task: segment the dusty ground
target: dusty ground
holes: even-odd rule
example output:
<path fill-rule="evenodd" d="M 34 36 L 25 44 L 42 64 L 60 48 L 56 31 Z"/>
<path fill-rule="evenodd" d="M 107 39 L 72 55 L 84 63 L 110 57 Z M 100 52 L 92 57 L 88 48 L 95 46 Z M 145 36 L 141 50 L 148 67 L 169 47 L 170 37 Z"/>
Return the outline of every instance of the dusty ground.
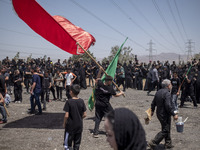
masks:
<path fill-rule="evenodd" d="M 23 94 L 23 103 L 19 104 L 11 103 L 8 109 L 10 116 L 7 124 L 0 125 L 0 150 L 63 150 L 63 138 L 64 130 L 62 127 L 63 116 L 64 114 L 63 110 L 64 102 L 59 101 L 55 102 L 51 102 L 47 104 L 47 111 L 40 116 L 31 115 L 27 114 L 27 109 L 30 108 L 29 95 Z M 189 117 L 188 121 L 185 124 L 183 133 L 178 133 L 177 134 L 174 121 L 173 123 L 172 121 L 171 134 L 174 146 L 174 150 L 200 150 L 200 108 L 194 109 L 191 102 L 186 102 L 186 108 L 181 108 L 179 115 L 184 118 Z M 147 96 L 145 91 L 139 91 L 131 89 L 126 90 L 126 97 L 112 98 L 111 101 L 113 108 L 122 107 L 126 107 L 132 110 L 139 118 L 146 132 L 147 141 L 154 137 L 156 133 L 160 131 L 160 125 L 155 115 L 149 125 L 145 125 L 144 122 L 145 113 L 143 112 L 150 106 L 153 96 Z M 87 111 L 87 116 L 84 120 L 84 127 L 81 146 L 80 150 L 107 150 L 111 149 L 109 145 L 106 141 L 105 131 L 103 126 L 104 122 L 101 122 L 100 129 L 102 131 L 98 139 L 92 137 L 90 132 L 94 127 L 94 120 L 93 122 L 94 112 Z M 87 106 L 88 97 L 91 93 L 92 89 L 90 88 L 81 91 L 79 97 L 83 98 Z M 163 149 L 163 141 L 157 149 Z M 156 93 L 153 91 L 152 95 Z"/>

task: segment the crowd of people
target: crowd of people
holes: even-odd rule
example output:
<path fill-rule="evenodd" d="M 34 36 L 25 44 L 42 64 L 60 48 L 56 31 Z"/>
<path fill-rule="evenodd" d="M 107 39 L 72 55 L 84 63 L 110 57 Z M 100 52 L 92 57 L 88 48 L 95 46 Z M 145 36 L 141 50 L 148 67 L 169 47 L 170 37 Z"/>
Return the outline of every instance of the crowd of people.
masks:
<path fill-rule="evenodd" d="M 2 117 L 0 123 L 7 123 L 6 108 L 2 100 L 6 94 L 14 94 L 14 98 L 13 102 L 17 103 L 21 103 L 23 99 L 22 93 L 25 88 L 25 94 L 30 94 L 30 101 L 31 107 L 29 113 L 31 114 L 42 115 L 42 111 L 46 111 L 46 103 L 51 101 L 50 98 L 50 93 L 52 93 L 53 100 L 60 100 L 66 102 L 64 110 L 66 112 L 63 125 L 66 129 L 65 134 L 65 147 L 67 148 L 72 145 L 72 141 L 76 143 L 75 147 L 79 148 L 81 139 L 82 125 L 82 118 L 86 117 L 86 108 L 82 99 L 78 98 L 78 95 L 81 89 L 85 89 L 89 86 L 96 88 L 95 119 L 95 123 L 93 135 L 94 137 L 98 137 L 98 131 L 99 125 L 103 117 L 106 116 L 108 120 L 104 123 L 106 129 L 117 125 L 112 122 L 113 118 L 114 117 L 117 123 L 117 118 L 112 115 L 117 115 L 118 111 L 123 111 L 121 110 L 113 110 L 113 109 L 109 102 L 111 95 L 116 97 L 122 95 L 128 88 L 147 91 L 147 97 L 154 90 L 158 91 L 156 94 L 151 106 L 152 111 L 153 113 L 157 105 L 157 112 L 164 107 L 169 107 L 169 112 L 165 112 L 165 114 L 169 114 L 164 119 L 157 114 L 163 128 L 161 132 L 151 141 L 150 146 L 154 146 L 160 142 L 164 137 L 168 145 L 166 146 L 171 147 L 170 130 L 169 124 L 171 123 L 170 117 L 173 116 L 177 119 L 178 108 L 184 107 L 184 101 L 192 101 L 195 108 L 198 107 L 197 103 L 200 103 L 200 60 L 193 59 L 193 60 L 184 64 L 176 64 L 174 60 L 171 64 L 167 61 L 163 63 L 156 61 L 145 63 L 140 63 L 136 58 L 135 62 L 129 61 L 129 63 L 118 63 L 114 80 L 111 76 L 106 76 L 105 83 L 99 79 L 102 74 L 101 70 L 106 70 L 109 64 L 109 62 L 102 63 L 100 69 L 93 61 L 84 61 L 81 59 L 74 61 L 70 58 L 61 62 L 59 58 L 57 62 L 53 63 L 49 56 L 47 60 L 38 58 L 27 61 L 21 59 L 15 60 L 7 57 L 0 62 L 0 106 Z M 78 128 L 78 134 L 70 129 L 73 123 L 69 121 L 72 116 L 79 119 L 75 123 L 79 124 L 75 130 Z M 169 99 L 167 104 L 163 104 L 160 100 L 163 93 L 168 93 L 163 95 L 170 95 L 164 99 Z M 118 89 L 115 90 L 115 86 L 112 85 L 113 79 L 118 87 L 122 86 L 124 90 L 117 93 Z M 115 140 L 121 142 L 120 135 L 115 132 Z M 106 133 L 111 134 L 116 130 L 118 130 L 116 126 L 110 133 L 110 130 Z M 179 106 L 177 100 L 177 99 L 179 94 L 181 102 Z M 65 99 L 62 94 L 65 89 L 66 95 Z M 115 147 L 117 145 L 119 150 L 119 143 L 113 143 Z M 130 115 L 129 110 L 123 110 L 125 112 Z M 131 143 L 120 143 L 124 146 Z M 163 105 L 164 106 L 158 105 L 160 101 Z M 144 134 L 143 128 L 141 127 L 142 134 Z M 70 107 L 74 107 L 73 111 L 71 111 Z M 34 108 L 38 106 L 38 111 Z M 142 137 L 143 141 L 145 138 L 143 135 Z M 130 147 L 134 146 L 133 142 Z M 88 82 L 85 81 L 88 77 Z M 133 113 L 131 115 L 135 118 Z M 132 119 L 136 121 L 137 119 Z"/>

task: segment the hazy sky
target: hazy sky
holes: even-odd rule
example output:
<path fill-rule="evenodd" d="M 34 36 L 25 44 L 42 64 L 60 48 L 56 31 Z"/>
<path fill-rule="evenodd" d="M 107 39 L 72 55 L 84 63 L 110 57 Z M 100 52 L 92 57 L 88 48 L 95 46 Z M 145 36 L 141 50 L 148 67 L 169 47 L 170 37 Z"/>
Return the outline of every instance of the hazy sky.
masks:
<path fill-rule="evenodd" d="M 153 43 L 154 55 L 156 54 L 172 52 L 179 54 L 187 54 L 187 43 L 190 38 L 194 42 L 192 46 L 193 53 L 200 53 L 200 0 L 36 0 L 50 15 L 61 15 L 73 23 L 91 34 L 95 37 L 96 41 L 95 45 L 90 48 L 90 51 L 98 58 L 103 58 L 109 55 L 112 47 L 116 45 L 121 45 L 127 36 L 129 38 L 125 45 L 125 46 L 129 46 L 133 49 L 132 53 L 138 55 L 148 55 L 149 43 L 151 39 Z M 38 35 L 33 31 L 18 17 L 13 8 L 11 0 L 0 0 L 0 60 L 7 56 L 14 57 L 17 52 L 20 52 L 20 56 L 24 58 L 29 56 L 32 52 L 32 57 L 37 58 L 45 55 L 49 56 L 54 60 L 67 58 L 71 56 L 70 54 L 58 48 Z"/>

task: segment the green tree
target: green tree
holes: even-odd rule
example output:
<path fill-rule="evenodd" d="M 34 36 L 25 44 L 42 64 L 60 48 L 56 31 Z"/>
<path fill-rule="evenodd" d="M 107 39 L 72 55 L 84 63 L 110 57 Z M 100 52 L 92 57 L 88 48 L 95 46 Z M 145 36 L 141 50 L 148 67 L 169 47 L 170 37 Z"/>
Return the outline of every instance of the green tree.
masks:
<path fill-rule="evenodd" d="M 32 52 L 29 56 L 28 58 L 27 56 L 27 63 L 29 63 L 31 61 L 32 57 Z"/>
<path fill-rule="evenodd" d="M 82 61 L 87 61 L 85 60 L 90 61 L 91 61 L 91 58 L 87 55 L 89 54 L 84 53 L 83 54 L 77 55 L 72 55 L 71 61 L 72 59 L 72 61 L 79 60 L 81 58 L 84 60 Z M 93 53 L 91 53 L 88 49 L 87 51 L 96 61 L 96 57 L 94 57 Z"/>
<path fill-rule="evenodd" d="M 14 56 L 14 60 L 17 62 L 19 58 L 20 52 L 16 52 L 18 53 Z"/>
<path fill-rule="evenodd" d="M 102 60 L 103 63 L 104 61 L 104 63 L 110 60 L 107 59 L 109 58 L 104 57 Z"/>
<path fill-rule="evenodd" d="M 121 51 L 121 54 L 119 56 L 119 60 L 117 60 L 121 63 L 128 63 L 130 61 L 134 61 L 134 54 L 130 53 L 132 52 L 132 48 L 128 47 L 123 47 Z M 119 46 L 115 46 L 111 48 L 110 56 L 106 57 L 102 60 L 102 62 L 106 62 L 107 61 L 111 62 L 117 52 L 119 48 Z"/>
<path fill-rule="evenodd" d="M 199 54 L 195 54 L 194 57 L 197 61 L 198 60 L 200 59 L 200 52 Z"/>
<path fill-rule="evenodd" d="M 47 56 L 48 55 L 45 55 L 44 54 L 43 58 L 46 62 Z"/>

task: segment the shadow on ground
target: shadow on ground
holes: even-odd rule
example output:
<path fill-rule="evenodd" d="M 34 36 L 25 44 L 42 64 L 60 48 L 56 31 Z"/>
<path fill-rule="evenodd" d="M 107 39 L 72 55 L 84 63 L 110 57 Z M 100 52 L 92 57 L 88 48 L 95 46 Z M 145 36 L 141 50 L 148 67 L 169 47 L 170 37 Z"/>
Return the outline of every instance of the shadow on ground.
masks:
<path fill-rule="evenodd" d="M 41 115 L 33 115 L 17 120 L 6 124 L 3 128 L 31 128 L 48 129 L 63 129 L 62 125 L 64 116 L 64 113 L 44 113 Z"/>
<path fill-rule="evenodd" d="M 85 120 L 91 120 L 95 121 L 95 117 L 89 117 L 85 118 Z"/>
<path fill-rule="evenodd" d="M 163 144 L 161 144 L 157 145 L 154 149 L 155 150 L 165 150 L 165 148 Z M 152 149 L 148 147 L 147 150 L 151 150 Z"/>
<path fill-rule="evenodd" d="M 101 135 L 106 135 L 106 132 L 101 130 L 99 130 L 98 134 Z M 94 131 L 93 129 L 89 129 L 89 131 L 91 134 L 95 132 Z"/>

